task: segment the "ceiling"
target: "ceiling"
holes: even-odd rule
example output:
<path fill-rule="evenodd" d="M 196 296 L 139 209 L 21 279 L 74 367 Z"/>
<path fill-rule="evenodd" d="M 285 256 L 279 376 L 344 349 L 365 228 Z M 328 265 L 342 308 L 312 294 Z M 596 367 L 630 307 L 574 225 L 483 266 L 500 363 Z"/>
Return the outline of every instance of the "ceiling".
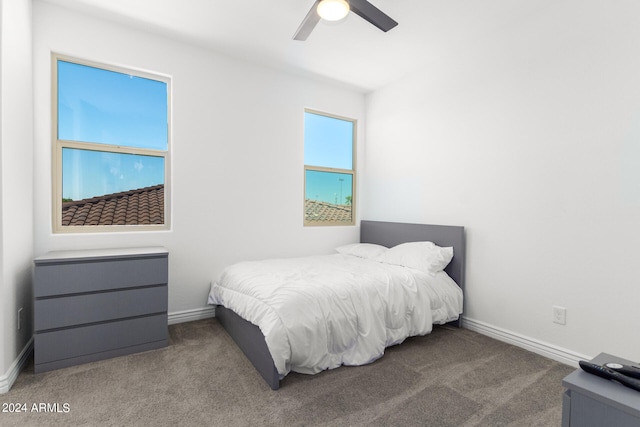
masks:
<path fill-rule="evenodd" d="M 373 91 L 417 69 L 437 66 L 439 59 L 451 52 L 495 34 L 506 26 L 516 25 L 530 15 L 538 13 L 556 0 L 370 0 L 373 4 L 397 21 L 400 25 L 385 34 L 353 13 L 339 23 L 320 22 L 306 42 L 295 41 L 291 38 L 315 0 L 43 0 L 48 2 L 176 38 L 240 59 L 295 72 L 319 76 L 344 83 L 364 92 Z"/>

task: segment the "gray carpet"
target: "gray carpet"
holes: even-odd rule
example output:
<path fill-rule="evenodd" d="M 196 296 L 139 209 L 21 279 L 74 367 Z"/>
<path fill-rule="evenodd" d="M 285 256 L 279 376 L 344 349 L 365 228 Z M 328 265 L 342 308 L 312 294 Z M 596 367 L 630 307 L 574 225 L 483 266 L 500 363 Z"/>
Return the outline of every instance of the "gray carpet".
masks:
<path fill-rule="evenodd" d="M 62 412 L 44 413 L 0 413 L 0 425 L 175 426 L 329 425 L 432 426 L 560 426 L 562 379 L 574 369 L 567 366 L 465 329 L 438 327 L 429 336 L 412 338 L 401 345 L 387 349 L 385 356 L 372 364 L 360 367 L 344 367 L 311 376 L 293 373 L 285 378 L 279 391 L 271 391 L 214 318 L 170 326 L 170 344 L 168 348 L 34 375 L 32 364 L 25 368 L 10 391 L 0 396 L 0 403 L 26 403 L 29 412 L 34 403 L 58 403 Z"/>

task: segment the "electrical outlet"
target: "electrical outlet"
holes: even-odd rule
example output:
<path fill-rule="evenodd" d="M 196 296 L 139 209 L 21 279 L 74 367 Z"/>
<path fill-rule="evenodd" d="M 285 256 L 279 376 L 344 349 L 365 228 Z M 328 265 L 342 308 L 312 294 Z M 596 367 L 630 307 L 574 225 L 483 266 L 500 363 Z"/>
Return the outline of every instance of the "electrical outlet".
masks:
<path fill-rule="evenodd" d="M 553 306 L 553 322 L 558 324 L 565 325 L 566 323 L 566 308 L 564 307 L 557 306 Z"/>
<path fill-rule="evenodd" d="M 21 329 L 22 319 L 22 313 L 23 309 L 22 307 L 18 309 L 17 316 L 17 330 L 19 330 Z"/>

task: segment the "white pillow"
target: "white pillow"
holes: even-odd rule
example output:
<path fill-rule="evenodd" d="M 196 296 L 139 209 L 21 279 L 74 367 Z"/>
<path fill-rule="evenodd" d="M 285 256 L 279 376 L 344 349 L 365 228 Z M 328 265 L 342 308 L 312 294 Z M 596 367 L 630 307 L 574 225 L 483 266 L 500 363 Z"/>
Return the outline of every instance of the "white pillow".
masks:
<path fill-rule="evenodd" d="M 436 273 L 443 270 L 449 263 L 453 257 L 453 247 L 440 247 L 429 241 L 423 242 L 412 242 L 400 244 L 389 249 L 375 259 L 384 263 L 403 266 L 416 269 L 428 273 Z"/>
<path fill-rule="evenodd" d="M 356 243 L 354 244 L 350 244 L 338 247 L 336 250 L 339 253 L 364 258 L 371 259 L 375 258 L 383 254 L 389 249 L 386 247 L 381 245 L 366 243 Z"/>

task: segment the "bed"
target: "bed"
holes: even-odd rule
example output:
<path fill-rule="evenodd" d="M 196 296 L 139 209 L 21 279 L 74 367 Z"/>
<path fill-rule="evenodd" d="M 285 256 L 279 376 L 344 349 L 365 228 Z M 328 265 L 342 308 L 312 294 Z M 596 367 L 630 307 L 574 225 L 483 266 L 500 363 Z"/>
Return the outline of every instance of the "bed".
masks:
<path fill-rule="evenodd" d="M 296 333 L 289 330 L 272 329 L 271 324 L 275 322 L 297 324 L 299 320 L 286 319 L 287 311 L 266 314 L 272 317 L 272 322 L 266 324 L 251 317 L 262 316 L 255 313 L 263 304 L 245 309 L 231 303 L 238 293 L 214 282 L 208 301 L 216 305 L 216 317 L 273 391 L 280 387 L 280 381 L 289 371 L 289 366 L 284 368 L 279 349 L 274 349 L 281 344 L 293 346 L 308 345 L 312 347 L 318 342 L 322 343 L 325 338 L 315 340 L 314 334 L 319 333 L 331 336 L 335 324 L 346 322 L 334 315 L 326 327 L 310 328 L 299 333 L 314 337 L 307 343 L 299 344 L 299 339 L 295 337 Z M 436 281 L 445 280 L 444 285 L 453 278 L 460 294 L 459 305 L 454 317 L 450 309 L 443 309 L 441 314 L 433 314 L 437 321 L 432 323 L 442 323 L 446 321 L 456 326 L 460 326 L 459 315 L 462 311 L 462 293 L 464 289 L 465 241 L 464 227 L 370 221 L 361 221 L 360 232 L 360 242 L 369 249 L 373 245 L 381 245 L 390 248 L 409 242 L 420 242 L 429 241 L 442 248 L 452 248 L 453 256 L 444 269 L 445 274 L 434 276 Z M 365 260 L 358 260 L 356 265 L 351 267 L 352 257 L 327 255 L 321 262 L 327 262 L 328 267 L 320 263 L 318 269 L 334 268 L 334 263 L 338 265 L 338 270 L 352 268 L 358 271 L 354 274 L 349 270 L 349 276 L 361 276 L 369 273 L 387 275 L 387 268 L 392 270 L 390 274 L 396 274 L 393 266 L 377 267 L 382 263 Z M 349 363 L 334 360 L 333 351 L 326 354 L 315 350 L 312 355 L 321 359 L 320 370 L 332 368 L 342 364 L 360 364 L 369 363 L 360 352 L 353 352 L 345 357 Z M 431 331 L 431 317 L 428 317 L 428 327 L 413 325 L 427 322 L 423 317 L 416 315 L 416 320 L 409 326 L 402 325 L 404 335 L 387 339 L 387 346 L 402 342 L 408 336 L 423 335 Z M 406 282 L 402 286 L 417 294 L 408 297 L 420 302 L 422 287 L 415 285 L 414 280 L 423 280 L 423 274 L 403 267 L 396 267 L 403 270 L 399 273 Z M 281 266 L 286 277 L 290 277 L 289 260 L 271 260 L 264 275 L 277 278 Z M 263 269 L 266 265 L 251 262 L 243 266 L 240 275 L 236 274 L 234 280 L 241 283 L 248 282 L 254 277 L 244 271 L 258 268 Z M 337 287 L 326 292 L 334 295 L 332 305 L 337 304 L 336 312 L 352 310 L 347 306 L 340 306 L 342 297 L 336 295 L 344 291 Z M 309 314 L 304 314 L 313 317 L 313 310 L 324 310 L 321 304 L 307 304 Z M 303 363 L 291 370 L 311 374 L 317 371 L 307 371 Z M 226 275 L 230 275 L 236 266 L 230 266 L 217 281 L 222 283 Z M 340 331 L 332 341 L 331 345 L 350 338 L 343 338 Z M 258 291 L 270 298 L 269 287 L 260 287 Z M 371 317 L 380 311 L 371 310 L 361 315 Z M 382 283 L 391 280 L 386 277 L 378 281 Z M 363 328 L 359 323 L 363 320 L 356 320 L 357 328 Z M 249 296 L 249 302 L 253 302 L 255 296 Z M 304 262 L 317 261 L 299 258 Z M 366 335 L 377 335 L 367 330 Z M 307 323 L 303 320 L 301 323 L 305 328 Z M 405 270 L 411 270 L 411 274 L 407 275 Z M 385 268 L 378 273 L 377 268 Z M 276 341 L 273 335 L 280 336 Z M 365 304 L 364 309 L 370 310 Z M 357 306 L 351 302 L 351 307 Z"/>

